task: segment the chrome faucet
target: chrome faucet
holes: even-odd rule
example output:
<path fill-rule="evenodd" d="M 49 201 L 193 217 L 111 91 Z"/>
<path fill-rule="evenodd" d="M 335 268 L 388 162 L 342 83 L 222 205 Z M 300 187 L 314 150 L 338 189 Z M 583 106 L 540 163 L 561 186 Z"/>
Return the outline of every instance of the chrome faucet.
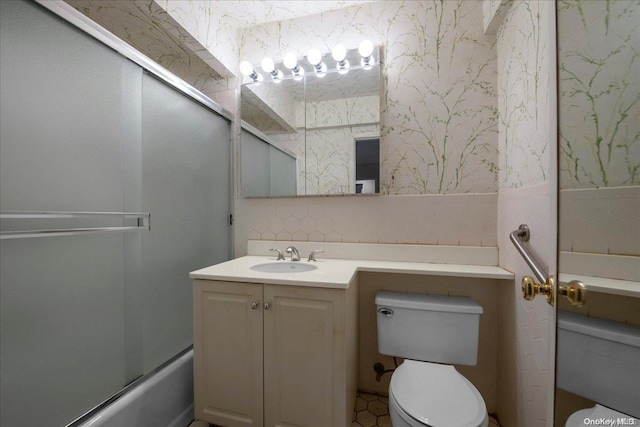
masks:
<path fill-rule="evenodd" d="M 284 254 L 283 254 L 281 250 L 271 248 L 273 249 L 269 249 L 269 251 L 273 251 L 278 253 L 277 260 L 285 260 Z"/>
<path fill-rule="evenodd" d="M 291 261 L 300 261 L 300 255 L 297 249 L 293 246 L 289 246 L 286 250 L 286 252 L 291 254 Z"/>

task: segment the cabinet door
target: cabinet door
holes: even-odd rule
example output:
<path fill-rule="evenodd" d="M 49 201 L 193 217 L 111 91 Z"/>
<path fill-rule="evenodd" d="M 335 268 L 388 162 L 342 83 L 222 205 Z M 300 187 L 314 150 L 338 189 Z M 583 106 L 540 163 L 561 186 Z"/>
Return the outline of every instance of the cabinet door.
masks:
<path fill-rule="evenodd" d="M 262 285 L 238 283 L 195 280 L 194 285 L 194 410 L 196 419 L 228 427 L 245 426 L 263 426 L 263 324 Z"/>
<path fill-rule="evenodd" d="M 265 385 L 265 426 L 314 426 L 323 427 L 344 425 L 344 420 L 338 407 L 345 405 L 344 380 L 344 290 L 268 285 L 264 287 L 265 302 L 271 305 L 264 313 Z"/>

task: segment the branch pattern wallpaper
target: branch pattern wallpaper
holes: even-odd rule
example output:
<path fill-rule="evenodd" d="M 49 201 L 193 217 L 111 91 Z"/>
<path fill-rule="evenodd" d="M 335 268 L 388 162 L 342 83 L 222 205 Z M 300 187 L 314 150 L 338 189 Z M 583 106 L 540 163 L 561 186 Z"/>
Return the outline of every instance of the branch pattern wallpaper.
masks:
<path fill-rule="evenodd" d="M 560 140 L 561 159 L 560 166 L 560 185 L 562 189 L 596 188 L 640 185 L 640 55 L 638 55 L 640 18 L 640 2 L 613 0 L 584 2 L 561 0 L 558 4 L 558 19 L 565 27 L 558 37 L 559 47 Z"/>
<path fill-rule="evenodd" d="M 280 58 L 290 50 L 300 58 L 313 46 L 327 52 L 337 43 L 342 43 L 348 48 L 355 48 L 362 39 L 367 38 L 382 46 L 384 91 L 382 95 L 381 126 L 381 192 L 392 195 L 407 194 L 484 193 L 497 191 L 498 152 L 497 147 L 498 118 L 496 82 L 495 37 L 485 36 L 482 29 L 482 3 L 465 1 L 390 1 L 357 5 L 337 11 L 330 11 L 308 17 L 270 23 L 239 30 L 238 43 L 241 58 L 257 64 L 264 56 Z"/>

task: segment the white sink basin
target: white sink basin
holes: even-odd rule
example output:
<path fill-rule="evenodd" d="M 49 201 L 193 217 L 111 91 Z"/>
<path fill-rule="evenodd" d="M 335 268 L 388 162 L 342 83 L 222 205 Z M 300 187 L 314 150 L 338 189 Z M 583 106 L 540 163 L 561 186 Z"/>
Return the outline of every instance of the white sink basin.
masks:
<path fill-rule="evenodd" d="M 306 272 L 311 271 L 317 269 L 317 266 L 298 262 L 272 262 L 270 263 L 258 264 L 249 268 L 255 271 L 267 273 L 295 273 Z"/>

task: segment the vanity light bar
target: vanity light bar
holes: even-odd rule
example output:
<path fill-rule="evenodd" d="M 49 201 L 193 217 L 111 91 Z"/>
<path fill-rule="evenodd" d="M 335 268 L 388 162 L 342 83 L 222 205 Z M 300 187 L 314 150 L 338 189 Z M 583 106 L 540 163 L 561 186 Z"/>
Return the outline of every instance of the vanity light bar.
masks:
<path fill-rule="evenodd" d="M 242 61 L 239 65 L 240 72 L 244 75 L 249 77 L 255 82 L 262 81 L 263 79 L 262 75 L 258 74 L 254 69 L 251 63 L 247 61 Z"/>
<path fill-rule="evenodd" d="M 305 72 L 303 68 L 298 65 L 298 60 L 294 53 L 288 52 L 290 53 L 285 54 L 283 58 L 283 62 L 284 66 L 292 71 L 292 75 L 294 79 L 298 80 L 303 77 Z"/>
<path fill-rule="evenodd" d="M 366 70 L 371 69 L 376 63 L 373 53 L 376 48 L 370 40 L 363 40 L 358 47 L 358 51 L 361 57 L 360 63 L 360 67 Z M 335 69 L 341 74 L 346 74 L 352 66 L 346 58 L 348 51 L 343 45 L 337 44 L 331 51 L 332 58 L 335 62 Z M 306 56 L 307 60 L 311 66 L 316 76 L 323 77 L 329 71 L 327 65 L 322 61 L 323 55 L 318 49 L 311 48 Z M 299 64 L 299 60 L 294 53 L 288 52 L 283 58 L 282 63 L 285 68 L 291 71 L 291 77 L 298 80 L 302 78 L 305 74 L 305 70 Z M 279 81 L 283 79 L 284 75 L 282 71 L 277 69 L 275 62 L 270 57 L 266 57 L 261 61 L 260 66 L 267 75 L 270 75 L 273 81 Z M 247 61 L 240 62 L 240 72 L 244 75 L 250 78 L 255 82 L 263 81 L 263 76 L 255 71 L 253 65 Z"/>

